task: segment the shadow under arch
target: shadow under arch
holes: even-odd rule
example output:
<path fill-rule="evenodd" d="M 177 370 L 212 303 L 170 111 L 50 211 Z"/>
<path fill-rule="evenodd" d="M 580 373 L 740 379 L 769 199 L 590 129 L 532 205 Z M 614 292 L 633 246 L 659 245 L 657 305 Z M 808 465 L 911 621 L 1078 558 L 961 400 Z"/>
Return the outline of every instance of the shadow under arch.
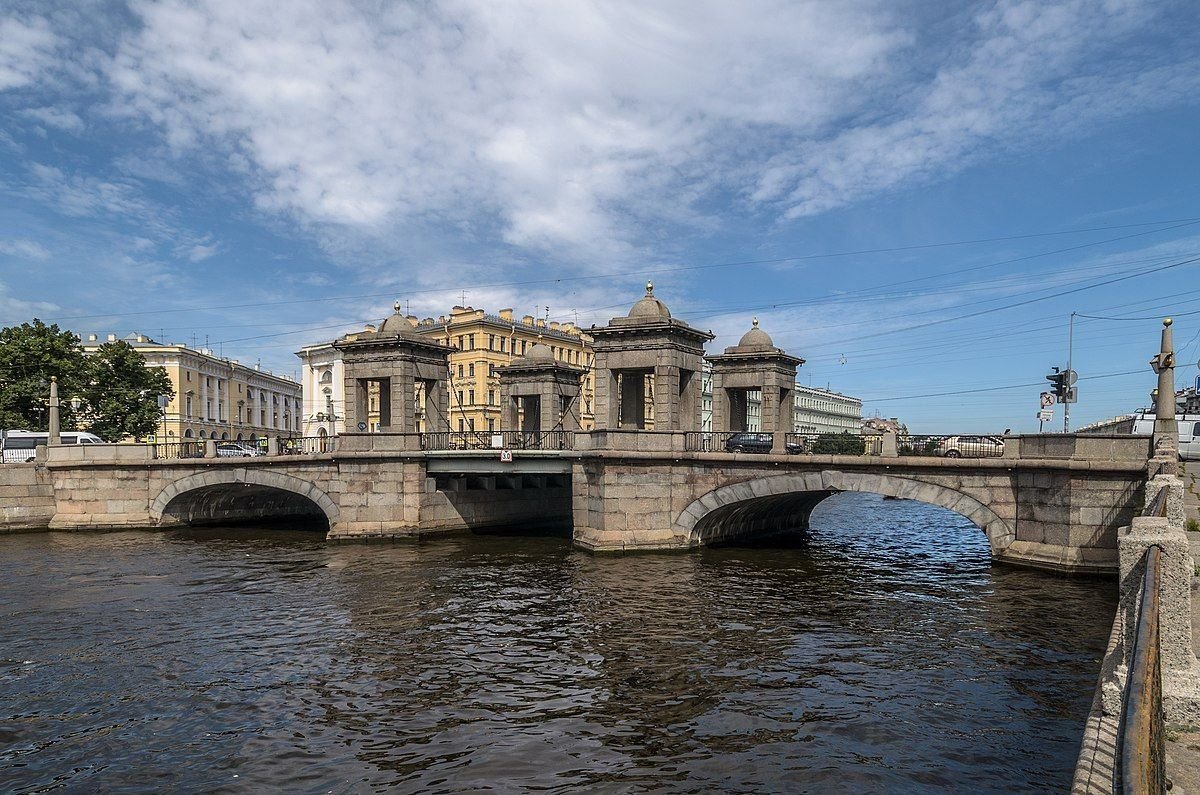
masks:
<path fill-rule="evenodd" d="M 703 545 L 792 529 L 806 529 L 812 509 L 820 502 L 833 494 L 845 491 L 867 492 L 895 498 L 910 499 L 946 508 L 965 517 L 986 533 L 993 557 L 1000 556 L 1016 539 L 1013 528 L 986 505 L 971 495 L 942 485 L 891 475 L 833 471 L 768 476 L 719 487 L 696 499 L 681 512 L 674 524 L 675 534 L 686 538 L 689 545 Z"/>
<path fill-rule="evenodd" d="M 213 470 L 186 476 L 167 485 L 151 502 L 149 513 L 152 522 L 158 526 L 207 524 L 261 520 L 291 517 L 323 517 L 328 529 L 333 527 L 340 513 L 337 505 L 326 493 L 310 482 L 283 473 L 240 468 L 231 470 Z"/>

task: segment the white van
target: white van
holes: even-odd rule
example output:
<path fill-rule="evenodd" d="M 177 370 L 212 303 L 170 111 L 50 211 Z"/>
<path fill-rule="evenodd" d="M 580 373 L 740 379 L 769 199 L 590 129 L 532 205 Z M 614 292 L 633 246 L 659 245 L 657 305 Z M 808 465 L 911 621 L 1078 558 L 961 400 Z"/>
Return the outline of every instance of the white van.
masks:
<path fill-rule="evenodd" d="M 4 463 L 21 463 L 34 461 L 36 446 L 47 445 L 49 436 L 47 432 L 34 432 L 23 430 L 0 431 L 0 459 Z M 61 445 L 81 444 L 103 444 L 104 440 L 93 434 L 85 432 L 64 432 L 60 434 Z"/>
<path fill-rule="evenodd" d="M 1200 461 L 1200 415 L 1194 414 L 1185 414 L 1176 416 L 1179 442 L 1179 454 L 1181 459 Z M 1139 412 L 1135 418 L 1133 433 L 1139 435 L 1152 435 L 1154 430 L 1155 414 Z"/>

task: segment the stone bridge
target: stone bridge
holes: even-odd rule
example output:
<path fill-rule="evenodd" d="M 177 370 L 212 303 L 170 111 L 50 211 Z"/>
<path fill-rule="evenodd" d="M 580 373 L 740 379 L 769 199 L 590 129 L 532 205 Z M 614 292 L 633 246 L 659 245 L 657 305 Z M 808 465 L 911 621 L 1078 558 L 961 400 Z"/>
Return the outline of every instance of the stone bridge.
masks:
<path fill-rule="evenodd" d="M 499 450 L 423 452 L 410 434 L 341 436 L 335 449 L 313 455 L 157 460 L 147 445 L 54 446 L 39 464 L 2 466 L 0 527 L 19 529 L 107 530 L 305 518 L 326 529 L 331 540 L 395 539 L 461 531 L 556 529 L 571 533 L 576 546 L 595 552 L 683 550 L 755 536 L 807 530 L 810 512 L 821 500 L 841 491 L 863 491 L 939 505 L 965 516 L 985 533 L 997 560 L 1078 572 L 1116 571 L 1116 528 L 1128 525 L 1143 503 L 1150 444 L 1148 437 L 1048 435 L 1012 437 L 1001 458 L 890 457 L 879 455 L 769 455 L 687 452 L 678 432 L 577 433 L 574 451 L 513 451 L 513 461 L 502 461 Z"/>

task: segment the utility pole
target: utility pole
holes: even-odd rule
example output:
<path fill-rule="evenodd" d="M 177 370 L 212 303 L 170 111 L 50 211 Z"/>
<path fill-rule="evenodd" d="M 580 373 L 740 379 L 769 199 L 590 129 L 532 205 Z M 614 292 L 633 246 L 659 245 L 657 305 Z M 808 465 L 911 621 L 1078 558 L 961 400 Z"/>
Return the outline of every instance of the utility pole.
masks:
<path fill-rule="evenodd" d="M 1073 353 L 1073 329 L 1076 313 L 1072 312 L 1070 316 L 1069 324 L 1066 395 L 1064 403 L 1063 432 L 1068 434 L 1070 423 L 1070 409 L 1072 393 L 1074 389 L 1074 373 L 1072 365 Z"/>

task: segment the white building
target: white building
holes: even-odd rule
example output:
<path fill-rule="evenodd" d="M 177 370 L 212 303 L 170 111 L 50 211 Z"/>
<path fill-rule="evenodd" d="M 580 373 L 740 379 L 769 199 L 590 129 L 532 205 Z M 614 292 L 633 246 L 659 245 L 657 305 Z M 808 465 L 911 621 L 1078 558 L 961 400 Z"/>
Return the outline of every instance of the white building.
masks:
<path fill-rule="evenodd" d="M 300 433 L 301 386 L 291 379 L 241 364 L 236 360 L 216 356 L 211 349 L 192 349 L 181 343 L 163 343 L 137 333 L 121 338 L 143 356 L 147 367 L 160 367 L 167 373 L 176 394 L 165 408 L 157 436 L 169 442 L 191 439 L 252 440 L 268 436 L 291 437 Z M 103 344 L 118 341 L 115 334 L 87 334 L 81 340 L 81 349 L 88 355 L 95 353 Z"/>
<path fill-rule="evenodd" d="M 302 360 L 301 382 L 303 391 L 302 418 L 303 435 L 309 437 L 338 435 L 344 432 L 344 370 L 341 352 L 335 349 L 330 341 L 306 346 L 295 354 Z"/>
<path fill-rule="evenodd" d="M 860 434 L 862 426 L 862 399 L 831 391 L 797 383 L 794 392 L 793 421 L 794 432 L 804 434 L 839 433 L 846 432 Z"/>

